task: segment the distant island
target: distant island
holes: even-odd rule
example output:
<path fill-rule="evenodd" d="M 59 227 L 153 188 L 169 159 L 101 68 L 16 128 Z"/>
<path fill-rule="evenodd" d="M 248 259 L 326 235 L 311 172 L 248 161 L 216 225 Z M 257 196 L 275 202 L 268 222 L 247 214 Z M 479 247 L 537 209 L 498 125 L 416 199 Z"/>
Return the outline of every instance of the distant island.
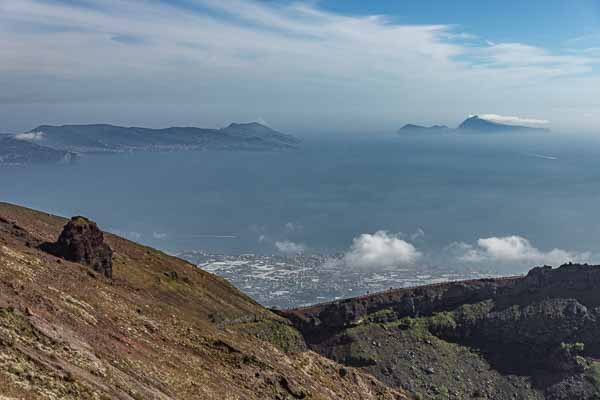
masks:
<path fill-rule="evenodd" d="M 184 151 L 207 150 L 258 151 L 288 150 L 298 148 L 300 140 L 293 136 L 279 132 L 259 123 L 233 123 L 223 129 L 209 129 L 193 127 L 174 127 L 159 129 L 136 127 L 123 127 L 106 124 L 84 125 L 64 125 L 60 126 L 42 125 L 28 132 L 15 135 L 0 135 L 0 165 L 26 165 L 40 163 L 70 162 L 83 153 L 109 153 L 143 151 Z"/>
<path fill-rule="evenodd" d="M 417 134 L 421 135 L 426 134 L 470 133 L 483 133 L 487 134 L 496 133 L 514 133 L 519 132 L 523 133 L 540 132 L 548 132 L 550 129 L 516 125 L 504 124 L 488 120 L 477 115 L 469 117 L 465 120 L 455 129 L 450 128 L 444 125 L 436 125 L 428 127 L 412 124 L 407 124 L 398 130 L 398 134 Z"/>
<path fill-rule="evenodd" d="M 487 133 L 500 133 L 523 132 L 548 132 L 550 129 L 516 125 L 504 124 L 487 120 L 476 115 L 468 118 L 460 124 L 457 130 L 462 132 Z"/>
<path fill-rule="evenodd" d="M 411 124 L 407 124 L 400 129 L 397 133 L 420 134 L 438 134 L 449 133 L 453 131 L 448 126 L 442 125 L 435 125 L 428 127 L 419 125 Z"/>

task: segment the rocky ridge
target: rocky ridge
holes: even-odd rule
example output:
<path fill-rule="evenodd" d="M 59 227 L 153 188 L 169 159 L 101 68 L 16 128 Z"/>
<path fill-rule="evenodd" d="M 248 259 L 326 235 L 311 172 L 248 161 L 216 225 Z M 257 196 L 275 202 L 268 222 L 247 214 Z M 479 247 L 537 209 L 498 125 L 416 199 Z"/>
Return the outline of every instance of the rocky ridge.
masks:
<path fill-rule="evenodd" d="M 300 309 L 284 311 L 280 314 L 288 317 L 302 333 L 310 348 L 336 361 L 364 369 L 391 386 L 400 387 L 425 398 L 453 398 L 594 399 L 600 396 L 600 333 L 600 266 L 567 264 L 555 269 L 546 266 L 532 269 L 526 276 L 441 284 L 409 289 L 402 289 Z"/>

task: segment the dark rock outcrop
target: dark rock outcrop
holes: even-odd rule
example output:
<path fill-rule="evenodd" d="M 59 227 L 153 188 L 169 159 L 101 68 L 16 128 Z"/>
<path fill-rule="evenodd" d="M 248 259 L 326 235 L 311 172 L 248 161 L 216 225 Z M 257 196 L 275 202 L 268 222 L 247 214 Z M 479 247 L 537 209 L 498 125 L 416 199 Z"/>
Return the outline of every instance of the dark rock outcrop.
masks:
<path fill-rule="evenodd" d="M 510 277 L 495 279 L 485 279 L 429 285 L 413 288 L 402 288 L 355 298 L 336 301 L 293 310 L 278 311 L 279 314 L 291 320 L 298 329 L 302 332 L 309 343 L 317 343 L 326 337 L 350 327 L 361 323 L 367 316 L 385 309 L 391 309 L 390 319 L 396 320 L 406 317 L 426 316 L 438 312 L 450 310 L 463 304 L 476 303 L 488 299 L 515 293 L 522 284 L 526 277 Z"/>
<path fill-rule="evenodd" d="M 404 388 L 427 398 L 435 398 L 440 387 L 456 394 L 453 398 L 480 398 L 482 393 L 490 393 L 487 398 L 510 399 L 514 398 L 541 399 L 600 399 L 600 267 L 584 264 L 565 264 L 556 269 L 548 266 L 534 268 L 525 276 L 457 282 L 394 290 L 292 310 L 279 311 L 301 331 L 310 349 L 341 363 L 367 370 L 389 385 Z M 450 379 L 458 369 L 462 376 L 473 376 L 472 381 L 456 376 Z M 487 388 L 480 382 L 491 382 Z M 428 372 L 431 367 L 440 372 Z"/>
<path fill-rule="evenodd" d="M 80 216 L 75 216 L 65 226 L 56 243 L 47 243 L 42 246 L 44 250 L 60 258 L 92 267 L 96 271 L 112 279 L 112 249 L 104 241 L 104 237 L 103 233 L 94 222 Z"/>
<path fill-rule="evenodd" d="M 293 310 L 278 311 L 280 314 L 288 318 L 302 331 L 309 342 L 318 342 L 325 336 L 329 336 L 346 328 L 358 324 L 368 316 L 384 309 L 389 309 L 393 320 L 409 317 L 429 316 L 437 312 L 450 311 L 462 305 L 478 303 L 487 300 L 494 300 L 496 312 L 514 306 L 523 307 L 550 298 L 574 299 L 589 307 L 600 307 L 600 267 L 574 264 L 566 264 L 556 269 L 548 266 L 534 268 L 525 276 L 455 282 L 438 284 L 413 288 L 402 288 L 355 298 L 336 301 Z"/>

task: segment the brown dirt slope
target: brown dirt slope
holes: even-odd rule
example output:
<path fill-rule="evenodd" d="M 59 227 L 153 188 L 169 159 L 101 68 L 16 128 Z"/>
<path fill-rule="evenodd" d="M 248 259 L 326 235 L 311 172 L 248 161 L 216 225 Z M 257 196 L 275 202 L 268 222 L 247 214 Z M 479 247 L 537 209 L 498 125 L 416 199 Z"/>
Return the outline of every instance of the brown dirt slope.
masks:
<path fill-rule="evenodd" d="M 55 216 L 0 202 L 0 399 L 19 399 L 376 399 L 404 399 L 402 392 L 387 387 L 371 376 L 352 368 L 345 367 L 305 349 L 301 336 L 287 321 L 273 314 L 241 293 L 223 279 L 202 271 L 181 260 L 110 234 L 105 238 L 113 250 L 113 279 L 109 280 L 82 265 L 66 261 L 38 250 L 41 243 L 55 241 L 67 220 Z"/>

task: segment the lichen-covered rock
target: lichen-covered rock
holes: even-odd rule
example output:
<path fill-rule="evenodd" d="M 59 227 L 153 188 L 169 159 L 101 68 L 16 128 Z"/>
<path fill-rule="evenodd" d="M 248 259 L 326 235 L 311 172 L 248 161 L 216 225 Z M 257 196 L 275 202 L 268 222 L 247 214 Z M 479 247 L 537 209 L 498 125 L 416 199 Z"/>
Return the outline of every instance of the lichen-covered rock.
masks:
<path fill-rule="evenodd" d="M 65 226 L 57 241 L 54 243 L 45 245 L 45 249 L 50 253 L 66 260 L 79 263 L 90 266 L 96 271 L 104 275 L 109 278 L 112 278 L 112 249 L 104 241 L 104 237 L 103 233 L 94 222 L 80 216 L 75 216 Z"/>

